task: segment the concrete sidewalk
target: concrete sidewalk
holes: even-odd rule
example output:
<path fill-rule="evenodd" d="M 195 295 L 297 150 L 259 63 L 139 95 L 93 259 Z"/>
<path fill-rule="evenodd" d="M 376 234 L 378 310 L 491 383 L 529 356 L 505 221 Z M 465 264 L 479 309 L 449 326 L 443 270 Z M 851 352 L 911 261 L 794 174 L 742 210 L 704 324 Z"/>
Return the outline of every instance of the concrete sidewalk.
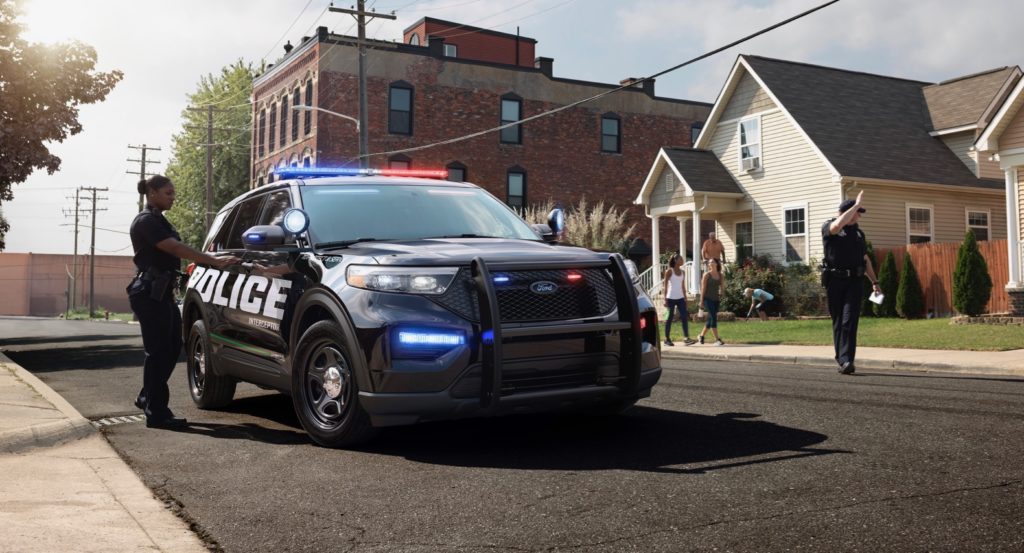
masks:
<path fill-rule="evenodd" d="M 889 369 L 952 372 L 966 374 L 1017 376 L 1024 377 L 1024 349 L 999 352 L 990 352 L 857 347 L 856 365 L 857 369 Z M 662 346 L 663 357 L 681 359 L 712 359 L 808 365 L 836 370 L 833 346 L 814 346 L 727 344 L 723 346 L 715 346 L 711 344 L 684 346 L 680 340 L 675 346 Z"/>
<path fill-rule="evenodd" d="M 3 529 L 0 550 L 15 552 L 43 552 L 62 551 L 85 552 L 203 552 L 208 551 L 187 525 L 163 505 L 117 454 L 101 434 L 74 408 L 42 382 L 0 353 L 0 525 Z"/>

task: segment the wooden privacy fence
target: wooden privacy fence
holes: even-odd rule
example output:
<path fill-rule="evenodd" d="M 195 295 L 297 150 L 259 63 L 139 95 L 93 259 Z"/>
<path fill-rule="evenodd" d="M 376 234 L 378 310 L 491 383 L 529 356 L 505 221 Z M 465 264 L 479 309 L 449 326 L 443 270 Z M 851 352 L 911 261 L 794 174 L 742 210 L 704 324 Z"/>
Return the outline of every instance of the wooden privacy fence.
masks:
<path fill-rule="evenodd" d="M 878 264 L 875 268 L 877 272 L 889 251 L 893 251 L 898 271 L 902 271 L 904 252 L 909 252 L 920 281 L 924 294 L 926 312 L 938 316 L 948 316 L 954 313 L 952 297 L 953 291 L 953 274 L 955 270 L 960 243 L 924 243 L 891 248 L 878 248 L 874 249 Z M 1006 240 L 978 241 L 979 251 L 987 263 L 993 286 L 990 299 L 985 309 L 985 313 L 1004 313 L 1009 311 L 1009 298 L 1005 288 L 1008 280 L 1008 256 Z"/>

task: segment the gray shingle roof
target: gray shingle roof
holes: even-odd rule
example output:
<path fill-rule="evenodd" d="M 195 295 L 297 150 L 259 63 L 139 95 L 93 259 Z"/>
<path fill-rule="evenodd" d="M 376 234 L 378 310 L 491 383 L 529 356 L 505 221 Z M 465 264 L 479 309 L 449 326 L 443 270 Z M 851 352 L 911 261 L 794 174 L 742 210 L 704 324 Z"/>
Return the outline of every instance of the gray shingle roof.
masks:
<path fill-rule="evenodd" d="M 922 89 L 927 83 L 753 56 L 742 56 L 842 176 L 1001 189 L 1003 182 L 977 178 L 942 141 L 929 135 L 931 124 Z"/>
<path fill-rule="evenodd" d="M 968 125 L 977 124 L 985 111 L 1010 77 L 1016 72 L 1016 68 L 1004 67 L 977 74 L 963 77 L 924 87 L 923 92 L 932 126 L 929 130 L 941 130 Z"/>
<path fill-rule="evenodd" d="M 711 150 L 703 150 L 672 148 L 662 148 L 671 162 L 681 174 L 689 186 L 696 192 L 707 192 L 743 194 L 743 190 L 739 186 L 717 156 Z"/>

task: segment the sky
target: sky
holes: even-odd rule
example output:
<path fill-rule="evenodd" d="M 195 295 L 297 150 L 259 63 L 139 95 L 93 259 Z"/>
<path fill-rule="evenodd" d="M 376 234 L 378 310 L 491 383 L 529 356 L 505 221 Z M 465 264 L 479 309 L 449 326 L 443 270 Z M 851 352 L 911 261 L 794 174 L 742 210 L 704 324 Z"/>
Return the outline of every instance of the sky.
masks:
<path fill-rule="evenodd" d="M 201 77 L 239 60 L 275 62 L 286 39 L 295 44 L 321 24 L 337 34 L 356 34 L 349 15 L 326 12 L 329 0 L 23 0 L 26 38 L 35 42 L 81 41 L 97 49 L 99 71 L 123 70 L 124 78 L 102 103 L 80 107 L 81 133 L 50 147 L 63 161 L 60 171 L 51 176 L 40 170 L 14 189 L 15 199 L 0 206 L 11 225 L 6 252 L 72 253 L 74 242 L 72 220 L 63 214 L 72 207 L 76 187 L 109 187 L 96 218 L 96 254 L 132 255 L 127 229 L 137 209 L 136 176 L 125 171 L 139 171 L 138 150 L 128 149 L 128 144 L 160 147 L 147 157 L 164 162 L 148 168 L 161 173 L 171 155 L 171 137 L 183 128 L 182 114 Z M 654 74 L 825 2 L 812 0 L 367 0 L 367 7 L 398 15 L 395 21 L 376 19 L 368 27 L 367 36 L 384 40 L 400 40 L 403 29 L 426 16 L 512 33 L 537 39 L 537 55 L 554 58 L 554 76 L 608 83 Z M 962 0 L 842 0 L 824 10 L 656 80 L 657 96 L 714 102 L 738 54 L 752 54 L 912 79 L 936 82 L 993 68 L 1024 64 L 1024 45 L 1019 30 L 1024 18 L 1024 1 L 966 2 Z M 79 233 L 79 253 L 88 252 L 88 226 Z M 339 8 L 355 3 L 338 1 Z M 637 175 L 638 189 L 645 175 Z"/>

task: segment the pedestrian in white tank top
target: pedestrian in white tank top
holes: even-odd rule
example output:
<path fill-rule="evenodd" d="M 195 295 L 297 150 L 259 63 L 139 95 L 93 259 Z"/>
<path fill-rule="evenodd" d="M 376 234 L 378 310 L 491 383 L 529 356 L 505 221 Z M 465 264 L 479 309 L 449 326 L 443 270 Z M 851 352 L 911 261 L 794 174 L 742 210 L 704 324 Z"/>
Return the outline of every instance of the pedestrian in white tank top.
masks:
<path fill-rule="evenodd" d="M 688 346 L 696 342 L 689 338 L 688 315 L 684 282 L 684 273 L 682 269 L 683 260 L 680 255 L 675 255 L 670 259 L 669 267 L 665 272 L 663 279 L 662 288 L 665 292 L 665 305 L 668 311 L 665 326 L 665 337 L 664 344 L 668 346 L 674 346 L 670 335 L 673 313 L 677 307 L 679 311 L 683 328 L 684 344 Z"/>

